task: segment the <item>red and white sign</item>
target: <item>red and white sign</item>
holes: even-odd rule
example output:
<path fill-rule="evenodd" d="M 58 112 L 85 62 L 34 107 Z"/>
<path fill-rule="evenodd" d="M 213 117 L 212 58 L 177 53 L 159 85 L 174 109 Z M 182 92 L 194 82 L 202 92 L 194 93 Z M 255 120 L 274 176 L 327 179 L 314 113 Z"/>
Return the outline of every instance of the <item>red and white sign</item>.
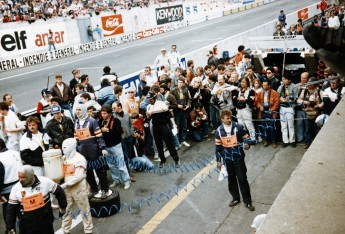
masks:
<path fill-rule="evenodd" d="M 165 27 L 163 26 L 159 26 L 161 27 L 157 27 L 150 29 L 149 29 L 139 32 L 136 33 L 136 39 L 146 38 L 147 37 L 155 35 L 164 33 L 165 31 Z"/>
<path fill-rule="evenodd" d="M 298 11 L 298 19 L 302 19 L 303 21 L 308 19 L 309 18 L 308 15 L 308 8 L 305 8 Z"/>
<path fill-rule="evenodd" d="M 34 25 L 29 28 L 24 27 L 18 28 L 13 29 L 1 30 L 0 39 L 0 57 L 12 57 L 20 54 L 37 53 L 37 51 L 48 50 L 48 42 L 49 30 L 53 31 L 53 38 L 57 49 L 62 46 L 64 47 L 69 45 L 67 33 L 66 28 L 64 23 L 54 23 L 52 24 Z"/>
<path fill-rule="evenodd" d="M 114 15 L 101 17 L 102 23 L 103 33 L 105 37 L 110 36 L 112 36 L 124 33 L 124 29 L 122 19 L 122 15 L 120 14 L 116 14 L 118 15 Z"/>

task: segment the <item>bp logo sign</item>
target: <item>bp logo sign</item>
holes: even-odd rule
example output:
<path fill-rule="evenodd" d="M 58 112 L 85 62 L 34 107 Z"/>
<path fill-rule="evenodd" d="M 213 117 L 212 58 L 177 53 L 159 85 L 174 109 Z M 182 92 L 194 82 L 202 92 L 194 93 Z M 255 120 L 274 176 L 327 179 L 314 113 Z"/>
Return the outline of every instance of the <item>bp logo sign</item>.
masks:
<path fill-rule="evenodd" d="M 183 9 L 182 5 L 178 5 L 174 6 L 159 8 L 156 9 L 156 15 L 157 25 L 159 25 L 169 23 L 171 22 L 183 20 Z"/>

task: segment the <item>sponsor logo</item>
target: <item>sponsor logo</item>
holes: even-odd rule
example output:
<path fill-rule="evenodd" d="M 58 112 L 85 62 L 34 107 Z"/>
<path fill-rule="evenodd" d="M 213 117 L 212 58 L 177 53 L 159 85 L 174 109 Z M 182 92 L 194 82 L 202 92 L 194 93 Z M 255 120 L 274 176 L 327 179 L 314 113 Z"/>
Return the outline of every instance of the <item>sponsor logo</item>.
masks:
<path fill-rule="evenodd" d="M 124 33 L 124 29 L 122 19 L 122 15 L 120 14 L 116 15 L 113 15 L 109 16 L 101 17 L 102 21 L 102 27 L 104 31 L 104 36 L 111 36 L 120 34 Z"/>
<path fill-rule="evenodd" d="M 298 18 L 303 20 L 307 20 L 309 18 L 308 15 L 308 8 L 305 8 L 298 11 Z"/>
<path fill-rule="evenodd" d="M 137 40 L 138 39 L 145 38 L 151 36 L 163 33 L 165 32 L 165 27 L 163 26 L 158 27 L 154 28 L 139 32 L 137 32 L 135 36 Z"/>
<path fill-rule="evenodd" d="M 183 20 L 183 9 L 182 5 L 178 5 L 174 6 L 159 8 L 156 9 L 156 15 L 157 25 L 159 25 L 172 22 L 177 21 Z"/>
<path fill-rule="evenodd" d="M 296 35 L 292 35 L 290 36 L 274 36 L 273 39 L 281 39 L 279 40 L 284 39 L 294 39 L 298 37 Z"/>

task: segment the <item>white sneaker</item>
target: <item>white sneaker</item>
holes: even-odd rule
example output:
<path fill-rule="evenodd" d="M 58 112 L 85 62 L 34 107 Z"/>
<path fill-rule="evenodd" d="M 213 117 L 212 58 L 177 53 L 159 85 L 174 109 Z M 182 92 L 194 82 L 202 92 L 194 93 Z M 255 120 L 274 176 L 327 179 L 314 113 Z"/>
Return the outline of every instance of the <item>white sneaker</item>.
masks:
<path fill-rule="evenodd" d="M 258 136 L 258 142 L 262 143 L 260 142 L 262 142 L 262 137 L 260 136 Z"/>
<path fill-rule="evenodd" d="M 185 141 L 181 143 L 183 144 L 183 145 L 187 147 L 190 147 L 190 144 L 189 144 Z"/>
<path fill-rule="evenodd" d="M 102 190 L 101 190 L 96 194 L 93 196 L 96 198 L 101 198 L 103 199 L 111 195 L 113 192 L 112 190 L 109 190 L 106 192 Z"/>
<path fill-rule="evenodd" d="M 124 188 L 125 190 L 129 189 L 131 185 L 130 184 L 129 182 L 125 184 Z"/>
<path fill-rule="evenodd" d="M 212 130 L 211 133 L 213 136 L 215 134 L 215 130 Z"/>
<path fill-rule="evenodd" d="M 156 162 L 160 162 L 161 161 L 157 153 L 156 155 L 155 153 L 154 158 L 155 163 Z"/>

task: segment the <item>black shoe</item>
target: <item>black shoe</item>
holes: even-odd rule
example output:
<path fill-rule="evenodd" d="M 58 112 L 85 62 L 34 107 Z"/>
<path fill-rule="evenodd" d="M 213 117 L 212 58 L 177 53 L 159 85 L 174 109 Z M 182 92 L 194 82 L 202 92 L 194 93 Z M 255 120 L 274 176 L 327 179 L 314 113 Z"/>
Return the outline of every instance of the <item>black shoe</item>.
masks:
<path fill-rule="evenodd" d="M 290 144 L 286 143 L 283 143 L 282 146 L 282 148 L 284 148 L 288 146 Z"/>
<path fill-rule="evenodd" d="M 176 161 L 175 162 L 175 168 L 180 168 L 180 160 Z"/>
<path fill-rule="evenodd" d="M 291 147 L 294 148 L 296 148 L 296 143 L 294 141 L 292 144 L 291 142 Z"/>
<path fill-rule="evenodd" d="M 230 202 L 229 207 L 233 207 L 240 203 L 240 201 L 238 200 L 234 200 Z"/>
<path fill-rule="evenodd" d="M 246 206 L 250 211 L 254 211 L 255 209 L 255 208 L 251 203 L 247 203 L 249 204 L 246 204 Z"/>

